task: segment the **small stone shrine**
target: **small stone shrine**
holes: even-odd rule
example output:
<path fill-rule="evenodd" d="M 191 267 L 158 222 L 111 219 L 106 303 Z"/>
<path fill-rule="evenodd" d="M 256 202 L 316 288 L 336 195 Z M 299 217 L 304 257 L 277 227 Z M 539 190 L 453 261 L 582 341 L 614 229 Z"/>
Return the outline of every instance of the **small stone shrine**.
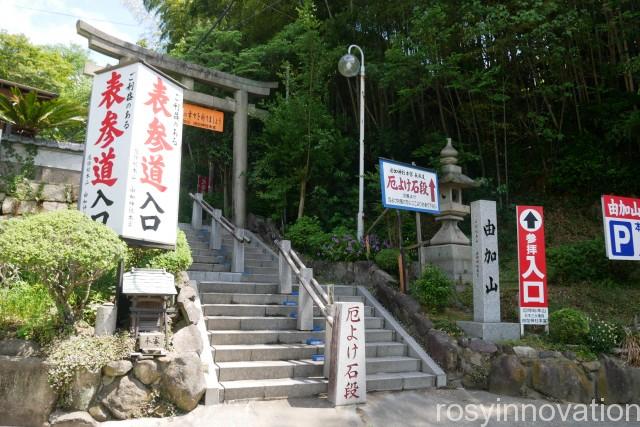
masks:
<path fill-rule="evenodd" d="M 167 314 L 170 309 L 169 299 L 177 294 L 174 282 L 174 276 L 163 269 L 139 269 L 135 268 L 123 275 L 122 293 L 130 299 L 130 329 L 134 336 L 137 348 L 143 354 L 164 354 L 167 342 L 168 324 Z"/>
<path fill-rule="evenodd" d="M 458 159 L 458 151 L 452 146 L 451 139 L 447 137 L 447 143 L 440 153 L 441 170 L 438 177 L 440 197 L 440 213 L 435 219 L 441 223 L 441 227 L 429 242 L 429 246 L 421 248 L 421 255 L 422 265 L 426 265 L 425 261 L 437 266 L 452 280 L 458 285 L 472 282 L 471 265 L 471 243 L 468 237 L 459 229 L 458 224 L 469 212 L 469 206 L 462 203 L 462 190 L 476 186 L 475 181 L 462 173 L 462 168 L 457 165 Z"/>
<path fill-rule="evenodd" d="M 498 234 L 496 208 L 496 201 L 480 200 L 471 203 L 472 246 L 473 289 L 474 321 L 457 321 L 458 326 L 468 334 L 489 341 L 515 340 L 520 338 L 520 325 L 516 323 L 507 323 L 501 322 L 500 304 L 500 285 L 498 247 Z"/>

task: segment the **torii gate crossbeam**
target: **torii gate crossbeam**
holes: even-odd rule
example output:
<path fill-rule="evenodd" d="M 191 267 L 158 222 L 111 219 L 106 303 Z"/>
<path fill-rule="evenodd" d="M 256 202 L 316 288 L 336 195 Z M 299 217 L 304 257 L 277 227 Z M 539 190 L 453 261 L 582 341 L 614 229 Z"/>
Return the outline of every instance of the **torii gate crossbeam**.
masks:
<path fill-rule="evenodd" d="M 119 39 L 103 32 L 83 21 L 79 20 L 76 25 L 78 34 L 88 39 L 88 45 L 90 49 L 121 61 L 133 59 L 141 60 L 167 73 L 180 76 L 182 82 L 188 89 L 184 91 L 184 99 L 193 103 L 233 113 L 233 212 L 234 224 L 240 228 L 246 228 L 246 187 L 247 165 L 247 137 L 248 115 L 263 116 L 265 112 L 248 103 L 248 95 L 266 96 L 279 85 L 275 82 L 262 82 L 233 75 L 170 57 Z M 219 88 L 233 93 L 235 98 L 221 98 L 194 91 L 194 81 Z"/>

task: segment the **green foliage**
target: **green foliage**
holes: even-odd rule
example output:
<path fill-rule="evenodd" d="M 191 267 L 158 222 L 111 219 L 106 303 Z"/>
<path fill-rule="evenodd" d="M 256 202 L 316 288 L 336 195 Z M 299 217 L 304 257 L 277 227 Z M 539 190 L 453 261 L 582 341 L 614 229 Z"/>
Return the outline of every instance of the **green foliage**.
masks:
<path fill-rule="evenodd" d="M 71 324 L 81 312 L 89 298 L 92 284 L 104 273 L 113 269 L 124 256 L 126 246 L 113 231 L 104 225 L 93 221 L 80 212 L 73 210 L 67 210 L 34 215 L 21 219 L 10 219 L 0 230 L 0 262 L 17 266 L 24 278 L 44 285 L 54 300 L 58 309 L 67 324 Z"/>
<path fill-rule="evenodd" d="M 591 321 L 587 338 L 587 343 L 592 350 L 597 353 L 610 353 L 612 349 L 621 345 L 625 335 L 624 329 L 620 324 L 597 319 Z"/>
<path fill-rule="evenodd" d="M 0 119 L 11 124 L 13 132 L 26 136 L 34 136 L 44 130 L 54 131 L 84 123 L 83 109 L 68 101 L 60 100 L 38 100 L 36 92 L 23 93 L 15 88 L 11 88 L 12 96 L 8 97 L 0 93 Z"/>
<path fill-rule="evenodd" d="M 381 268 L 387 272 L 391 274 L 398 274 L 398 262 L 399 250 L 397 249 L 388 248 L 380 250 L 375 256 L 374 259 L 376 264 Z"/>
<path fill-rule="evenodd" d="M 344 227 L 338 227 L 333 230 L 327 243 L 323 246 L 322 251 L 323 259 L 331 261 L 347 261 L 349 262 L 361 260 L 366 258 L 366 252 L 364 247 L 356 238 L 354 232 Z"/>
<path fill-rule="evenodd" d="M 35 177 L 35 165 L 34 160 L 38 150 L 37 146 L 33 145 L 25 145 L 25 155 L 19 154 L 14 148 L 11 142 L 7 140 L 0 141 L 6 159 L 14 164 L 13 169 L 6 165 L 7 170 L 0 177 L 0 190 L 20 200 L 25 200 L 33 195 L 30 181 Z"/>
<path fill-rule="evenodd" d="M 286 239 L 290 240 L 294 250 L 317 258 L 322 256 L 324 250 L 324 246 L 328 243 L 329 237 L 322 229 L 319 220 L 315 217 L 309 217 L 303 216 L 287 229 L 285 235 Z"/>
<path fill-rule="evenodd" d="M 453 284 L 445 274 L 436 266 L 430 264 L 424 270 L 421 277 L 412 283 L 410 287 L 411 293 L 423 304 L 429 309 L 436 311 L 442 311 L 448 304 L 453 291 Z"/>
<path fill-rule="evenodd" d="M 54 342 L 45 351 L 48 355 L 47 360 L 50 364 L 48 375 L 49 383 L 58 394 L 59 402 L 64 408 L 69 405 L 69 399 L 70 385 L 76 373 L 83 369 L 92 372 L 99 372 L 107 362 L 128 358 L 134 347 L 134 340 L 126 333 L 113 336 L 71 336 Z"/>
<path fill-rule="evenodd" d="M 168 272 L 176 275 L 180 272 L 185 271 L 190 267 L 193 262 L 189 245 L 184 232 L 178 229 L 176 245 L 175 250 L 152 249 L 148 248 L 132 247 L 128 249 L 126 265 L 126 269 L 134 268 L 151 268 L 164 269 Z"/>
<path fill-rule="evenodd" d="M 18 280 L 11 283 L 6 282 L 0 286 L 0 339 L 15 336 L 22 339 L 35 340 L 41 344 L 45 344 L 52 340 L 59 330 L 60 326 L 55 304 L 45 287 L 39 284 L 31 284 Z"/>
<path fill-rule="evenodd" d="M 569 308 L 565 308 L 552 313 L 549 318 L 549 330 L 551 339 L 556 342 L 564 344 L 582 344 L 586 341 L 589 331 L 589 318 L 580 310 Z"/>
<path fill-rule="evenodd" d="M 629 263 L 608 260 L 605 253 L 605 244 L 603 238 L 599 237 L 594 239 L 559 245 L 549 248 L 547 252 L 549 275 L 549 280 L 554 283 L 569 285 L 584 282 L 597 282 L 611 280 L 623 283 L 627 282 L 637 267 Z"/>

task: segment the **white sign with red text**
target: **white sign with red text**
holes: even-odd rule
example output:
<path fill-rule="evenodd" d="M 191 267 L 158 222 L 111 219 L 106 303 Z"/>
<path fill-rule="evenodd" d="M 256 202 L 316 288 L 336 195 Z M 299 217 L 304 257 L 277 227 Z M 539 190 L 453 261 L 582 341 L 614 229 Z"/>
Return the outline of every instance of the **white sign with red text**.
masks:
<path fill-rule="evenodd" d="M 517 223 L 519 279 L 520 324 L 548 325 L 548 306 L 547 279 L 543 208 L 539 206 L 517 206 Z"/>
<path fill-rule="evenodd" d="M 181 155 L 183 92 L 181 87 L 165 76 L 140 63 L 136 63 L 114 69 L 110 69 L 94 77 L 90 106 L 79 209 L 96 221 L 104 223 L 126 240 L 147 246 L 168 247 L 175 246 L 177 229 Z"/>
<path fill-rule="evenodd" d="M 611 195 L 602 195 L 602 201 L 603 221 L 606 247 L 607 257 L 613 260 L 640 260 L 640 199 L 629 198 Z"/>
<path fill-rule="evenodd" d="M 437 174 L 432 170 L 384 159 L 379 159 L 379 166 L 383 207 L 429 213 L 439 213 L 439 196 Z"/>

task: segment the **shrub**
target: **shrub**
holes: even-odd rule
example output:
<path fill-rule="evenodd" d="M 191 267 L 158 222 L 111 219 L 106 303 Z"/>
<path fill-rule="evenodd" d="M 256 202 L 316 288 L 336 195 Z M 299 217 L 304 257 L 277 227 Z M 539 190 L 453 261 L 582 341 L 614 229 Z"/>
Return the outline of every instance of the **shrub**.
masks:
<path fill-rule="evenodd" d="M 320 254 L 323 258 L 332 261 L 355 261 L 365 259 L 366 254 L 364 246 L 356 238 L 353 232 L 346 228 L 342 227 L 337 227 L 333 232 L 327 243 L 322 248 Z"/>
<path fill-rule="evenodd" d="M 582 311 L 570 308 L 565 308 L 554 312 L 550 315 L 549 322 L 549 329 L 551 339 L 556 342 L 566 344 L 583 344 L 585 341 L 589 332 L 589 318 Z"/>
<path fill-rule="evenodd" d="M 590 323 L 587 341 L 589 346 L 595 353 L 610 353 L 613 348 L 620 345 L 625 336 L 624 329 L 621 325 L 601 320 L 594 320 Z"/>
<path fill-rule="evenodd" d="M 594 282 L 608 281 L 613 282 L 628 282 L 631 275 L 637 272 L 638 268 L 635 264 L 608 260 L 605 255 L 605 244 L 602 238 L 595 239 L 582 241 L 549 248 L 547 253 L 549 280 L 561 284 L 573 284 L 587 281 Z"/>
<path fill-rule="evenodd" d="M 374 257 L 375 263 L 381 268 L 387 272 L 391 274 L 397 274 L 398 270 L 398 259 L 399 251 L 400 250 L 396 249 L 389 248 L 380 250 Z"/>
<path fill-rule="evenodd" d="M 433 265 L 428 265 L 423 272 L 422 276 L 411 285 L 411 293 L 415 295 L 420 302 L 428 307 L 437 311 L 442 311 L 448 304 L 453 291 L 452 283 L 448 277 L 437 267 Z"/>
<path fill-rule="evenodd" d="M 22 274 L 45 286 L 54 300 L 59 311 L 66 323 L 72 324 L 89 298 L 91 286 L 103 273 L 114 268 L 120 260 L 124 257 L 126 246 L 113 231 L 104 225 L 93 221 L 78 211 L 66 210 L 35 215 L 22 219 L 12 219 L 3 227 L 0 237 L 0 262 L 15 265 Z"/>
<path fill-rule="evenodd" d="M 173 250 L 168 250 L 144 248 L 129 248 L 127 255 L 126 269 L 137 268 L 154 268 L 163 269 L 175 275 L 182 271 L 186 271 L 190 267 L 193 262 L 189 245 L 185 235 L 183 231 L 179 230 L 177 235 L 176 248 Z"/>
<path fill-rule="evenodd" d="M 55 304 L 45 287 L 39 284 L 31 284 L 21 281 L 17 281 L 12 284 L 0 287 L 0 339 L 15 336 L 23 339 L 34 340 L 42 344 L 48 343 L 56 334 L 60 326 Z"/>
<path fill-rule="evenodd" d="M 286 239 L 291 241 L 293 249 L 311 256 L 318 258 L 322 257 L 324 253 L 324 247 L 328 244 L 330 239 L 329 235 L 322 230 L 318 218 L 314 217 L 301 217 L 292 225 L 289 228 L 285 234 Z"/>
<path fill-rule="evenodd" d="M 105 364 L 111 361 L 118 360 L 128 357 L 134 348 L 134 340 L 126 334 L 120 334 L 113 336 L 71 336 L 54 343 L 44 350 L 48 355 L 47 360 L 50 364 L 48 375 L 49 382 L 59 396 L 59 403 L 65 408 L 68 404 L 70 385 L 75 373 L 81 369 L 85 369 L 92 372 L 99 372 Z"/>

